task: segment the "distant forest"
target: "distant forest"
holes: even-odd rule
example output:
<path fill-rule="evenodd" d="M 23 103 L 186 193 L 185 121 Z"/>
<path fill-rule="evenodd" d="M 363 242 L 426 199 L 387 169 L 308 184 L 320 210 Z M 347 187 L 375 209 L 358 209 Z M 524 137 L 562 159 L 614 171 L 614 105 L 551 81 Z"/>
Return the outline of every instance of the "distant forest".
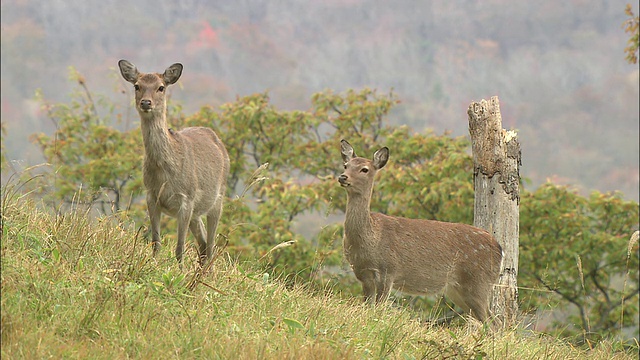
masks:
<path fill-rule="evenodd" d="M 523 152 L 522 176 L 530 181 L 524 187 L 535 187 L 549 180 L 561 184 L 575 184 L 585 194 L 591 189 L 603 191 L 621 190 L 628 199 L 639 201 L 639 66 L 627 64 L 623 50 L 629 37 L 622 28 L 626 1 L 588 0 L 560 1 L 395 1 L 336 0 L 305 2 L 291 0 L 191 1 L 169 2 L 116 0 L 107 2 L 25 0 L 1 2 L 1 120 L 8 133 L 4 138 L 8 158 L 21 167 L 43 161 L 38 149 L 28 141 L 33 132 L 52 133 L 55 125 L 40 110 L 41 102 L 34 100 L 38 88 L 48 102 L 66 102 L 77 84 L 69 80 L 70 66 L 78 72 L 93 93 L 109 97 L 126 109 L 132 100 L 120 91 L 127 85 L 115 71 L 118 59 L 130 59 L 143 71 L 161 71 L 176 61 L 186 66 L 180 84 L 171 91 L 172 99 L 187 116 L 205 105 L 217 106 L 245 95 L 267 92 L 278 109 L 309 109 L 312 94 L 329 88 L 337 92 L 368 87 L 383 93 L 394 91 L 401 102 L 390 115 L 391 124 L 405 124 L 420 132 L 430 128 L 439 133 L 450 131 L 452 136 L 468 135 L 466 109 L 471 102 L 499 95 L 504 127 L 518 130 Z M 125 122 L 120 127 L 136 126 L 137 117 L 132 114 L 131 123 Z"/>

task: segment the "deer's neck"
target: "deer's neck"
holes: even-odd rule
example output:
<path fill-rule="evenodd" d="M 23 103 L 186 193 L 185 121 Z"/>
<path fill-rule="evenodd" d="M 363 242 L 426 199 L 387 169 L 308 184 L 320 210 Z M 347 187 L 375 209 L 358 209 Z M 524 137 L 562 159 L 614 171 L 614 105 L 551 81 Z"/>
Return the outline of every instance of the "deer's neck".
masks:
<path fill-rule="evenodd" d="M 349 241 L 361 243 L 373 241 L 373 226 L 370 211 L 370 202 L 371 196 L 364 196 L 360 194 L 348 194 L 347 199 L 347 203 L 345 215 L 345 234 Z"/>
<path fill-rule="evenodd" d="M 167 126 L 166 117 L 166 113 L 157 113 L 153 112 L 149 114 L 145 113 L 141 113 L 141 127 L 145 151 L 145 161 L 164 168 L 167 165 L 171 165 L 173 156 L 172 139 Z"/>

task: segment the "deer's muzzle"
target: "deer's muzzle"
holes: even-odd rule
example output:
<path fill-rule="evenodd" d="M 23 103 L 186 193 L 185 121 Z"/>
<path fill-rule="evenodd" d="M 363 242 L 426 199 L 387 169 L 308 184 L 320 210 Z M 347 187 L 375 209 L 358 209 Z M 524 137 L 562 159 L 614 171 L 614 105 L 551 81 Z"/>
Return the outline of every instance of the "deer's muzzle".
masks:
<path fill-rule="evenodd" d="M 152 105 L 151 100 L 144 100 L 144 99 L 140 101 L 140 109 L 144 111 L 148 111 L 152 110 Z"/>
<path fill-rule="evenodd" d="M 349 186 L 348 178 L 345 174 L 341 174 L 338 178 L 338 180 L 341 186 Z"/>

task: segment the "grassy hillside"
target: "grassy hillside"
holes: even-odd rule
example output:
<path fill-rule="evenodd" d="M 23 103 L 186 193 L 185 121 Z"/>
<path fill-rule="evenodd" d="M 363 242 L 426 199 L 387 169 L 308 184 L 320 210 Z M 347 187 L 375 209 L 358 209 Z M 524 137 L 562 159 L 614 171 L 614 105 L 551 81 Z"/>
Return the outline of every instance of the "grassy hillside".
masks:
<path fill-rule="evenodd" d="M 114 217 L 93 220 L 81 211 L 56 216 L 10 190 L 2 189 L 2 359 L 39 358 L 96 359 L 146 358 L 151 359 L 187 358 L 230 359 L 436 359 L 440 358 L 489 359 L 637 359 L 637 348 L 624 353 L 614 341 L 595 344 L 594 350 L 576 349 L 557 339 L 517 329 L 493 335 L 472 323 L 445 327 L 425 324 L 412 317 L 407 311 L 389 306 L 374 308 L 360 304 L 359 299 L 343 300 L 331 295 L 330 289 L 320 294 L 301 287 L 290 288 L 260 270 L 258 263 L 239 263 L 223 255 L 218 257 L 210 270 L 200 277 L 196 271 L 194 248 L 189 248 L 183 270 L 178 267 L 171 255 L 173 244 L 167 244 L 156 260 L 150 257 L 151 249 L 145 244 L 135 226 L 124 226 Z"/>

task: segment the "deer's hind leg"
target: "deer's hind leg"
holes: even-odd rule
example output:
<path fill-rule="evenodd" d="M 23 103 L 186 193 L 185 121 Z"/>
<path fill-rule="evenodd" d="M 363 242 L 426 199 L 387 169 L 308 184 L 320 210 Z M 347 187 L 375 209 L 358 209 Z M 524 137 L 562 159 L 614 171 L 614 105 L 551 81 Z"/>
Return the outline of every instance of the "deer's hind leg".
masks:
<path fill-rule="evenodd" d="M 215 246 L 216 237 L 216 233 L 219 221 L 221 217 L 223 208 L 223 197 L 219 196 L 210 212 L 207 215 L 207 219 L 206 250 L 205 252 L 207 261 L 212 260 Z"/>
<path fill-rule="evenodd" d="M 493 288 L 493 284 L 486 286 L 479 286 L 471 287 L 465 294 L 466 297 L 465 300 L 470 309 L 470 313 L 477 319 L 483 322 L 489 317 L 489 312 L 490 300 L 491 292 Z"/>
<path fill-rule="evenodd" d="M 470 314 L 474 317 L 482 322 L 484 322 L 487 317 L 489 308 L 488 304 L 489 296 L 485 289 L 481 289 L 476 286 L 471 285 L 464 287 L 458 285 L 447 288 L 445 295 L 463 310 L 463 314 Z"/>

